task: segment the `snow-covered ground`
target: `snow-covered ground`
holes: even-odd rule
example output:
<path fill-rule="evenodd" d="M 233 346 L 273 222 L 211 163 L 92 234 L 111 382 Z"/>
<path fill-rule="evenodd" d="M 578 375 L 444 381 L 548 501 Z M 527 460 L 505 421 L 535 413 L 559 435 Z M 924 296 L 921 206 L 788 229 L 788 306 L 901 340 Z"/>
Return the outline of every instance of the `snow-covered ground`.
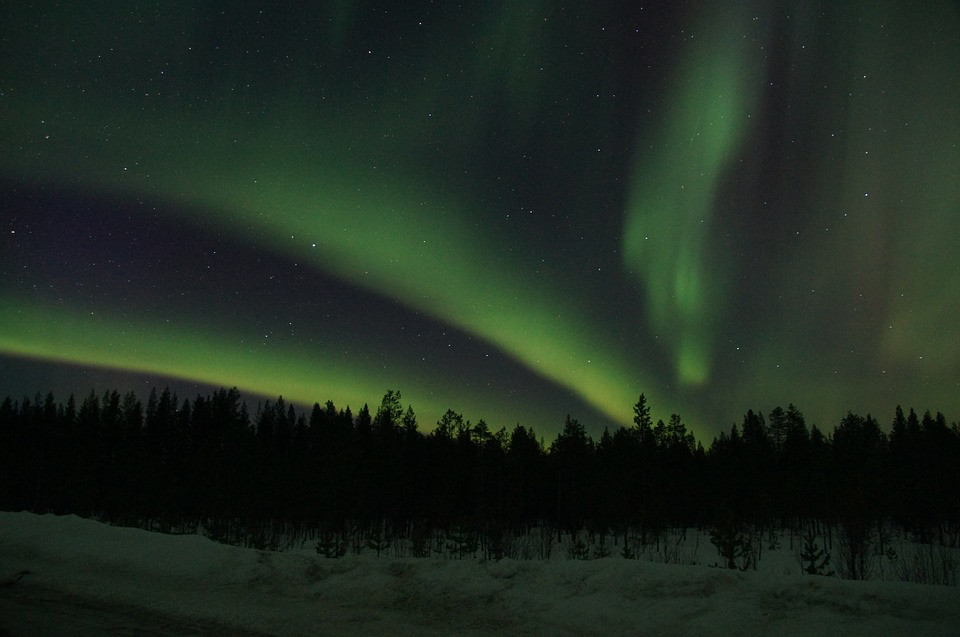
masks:
<path fill-rule="evenodd" d="M 171 536 L 109 526 L 72 516 L 0 513 L 0 635 L 487 635 L 906 635 L 960 635 L 960 592 L 959 588 L 886 581 L 854 582 L 773 570 L 736 572 L 705 566 L 684 566 L 612 557 L 598 560 L 502 561 L 494 562 L 364 556 L 324 559 L 309 551 L 274 553 L 221 545 L 200 536 Z"/>

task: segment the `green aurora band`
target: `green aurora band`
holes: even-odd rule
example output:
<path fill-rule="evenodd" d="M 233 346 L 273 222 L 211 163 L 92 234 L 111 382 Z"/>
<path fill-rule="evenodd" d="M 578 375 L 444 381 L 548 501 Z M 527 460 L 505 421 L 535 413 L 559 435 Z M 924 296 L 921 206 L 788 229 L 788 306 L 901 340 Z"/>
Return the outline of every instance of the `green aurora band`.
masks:
<path fill-rule="evenodd" d="M 138 140 L 135 131 L 122 144 L 140 159 L 122 167 L 106 152 L 98 156 L 93 139 L 81 143 L 89 155 L 80 163 L 63 165 L 64 149 L 49 150 L 33 168 L 39 174 L 52 175 L 60 167 L 60 179 L 111 192 L 135 195 L 147 192 L 172 200 L 182 199 L 218 212 L 217 219 L 183 219 L 189 223 L 213 226 L 297 261 L 310 263 L 370 290 L 383 294 L 486 339 L 547 378 L 567 386 L 614 420 L 626 423 L 636 390 L 617 349 L 596 339 L 582 318 L 589 313 L 572 303 L 577 293 L 547 282 L 534 288 L 522 283 L 528 276 L 521 264 L 509 262 L 495 238 L 487 236 L 463 205 L 407 183 L 362 174 L 362 169 L 326 166 L 321 157 L 273 159 L 277 147 L 248 142 L 241 157 L 232 156 L 219 147 L 193 153 L 187 163 L 174 145 L 184 143 L 182 122 L 170 148 L 163 143 L 174 135 Z M 50 137 L 69 136 L 68 131 L 53 130 Z M 190 174 L 185 176 L 181 161 L 190 165 Z M 203 138 L 217 137 L 210 131 L 202 131 Z"/>
<path fill-rule="evenodd" d="M 722 9 L 704 13 L 693 29 L 664 103 L 671 106 L 663 122 L 656 122 L 656 132 L 636 145 L 638 149 L 623 236 L 624 267 L 636 274 L 644 286 L 650 323 L 665 336 L 674 355 L 676 377 L 681 384 L 700 385 L 709 380 L 713 335 L 711 330 L 725 314 L 724 303 L 728 295 L 727 273 L 719 262 L 708 262 L 706 248 L 714 227 L 711 221 L 718 185 L 737 158 L 750 121 L 749 114 L 757 108 L 763 68 L 755 37 L 745 38 L 734 19 L 737 13 Z"/>
<path fill-rule="evenodd" d="M 331 400 L 339 407 L 359 408 L 358 397 L 371 399 L 383 393 L 385 382 L 403 383 L 403 394 L 420 414 L 441 414 L 453 404 L 502 423 L 520 414 L 531 418 L 522 405 L 488 405 L 457 393 L 456 388 L 443 386 L 437 378 L 417 378 L 402 370 L 388 370 L 365 363 L 376 356 L 364 356 L 359 342 L 348 354 L 331 348 L 315 351 L 276 334 L 265 347 L 262 336 L 248 329 L 225 330 L 223 322 L 205 323 L 201 317 L 183 317 L 177 322 L 104 315 L 99 309 L 83 312 L 7 298 L 0 310 L 0 351 L 19 356 L 178 378 L 214 386 L 233 386 L 271 398 L 281 395 L 286 399 L 308 405 L 318 400 Z"/>
<path fill-rule="evenodd" d="M 515 257 L 511 245 L 486 230 L 482 215 L 455 196 L 444 192 L 440 181 L 404 174 L 403 165 L 415 166 L 417 128 L 391 130 L 396 141 L 385 140 L 383 113 L 376 107 L 348 116 L 311 112 L 293 95 L 262 113 L 248 114 L 244 98 L 213 111 L 180 98 L 157 106 L 146 83 L 135 90 L 134 106 L 118 106 L 113 91 L 87 84 L 67 94 L 47 94 L 41 86 L 22 87 L 23 93 L 38 91 L 4 110 L 3 146 L 22 150 L 3 159 L 5 173 L 104 192 L 194 204 L 216 213 L 216 218 L 189 218 L 185 222 L 230 233 L 293 260 L 315 264 L 317 268 L 384 295 L 483 338 L 544 377 L 569 388 L 612 420 L 628 424 L 639 387 L 620 347 L 602 340 L 590 327 L 590 310 L 575 287 L 541 277 L 534 286 L 528 282 L 537 264 Z M 50 348 L 21 349 L 14 353 L 90 363 L 129 366 L 133 361 L 114 361 L 94 348 L 77 354 L 66 341 Z M 156 43 L 155 59 L 182 57 L 186 42 Z M 8 344 L 17 340 L 15 323 L 0 328 Z M 185 374 L 198 362 L 155 370 Z M 269 389 L 250 377 L 242 387 L 264 393 Z M 296 385 L 296 376 L 284 374 L 270 385 Z M 117 51 L 131 56 L 118 75 L 137 64 L 136 51 Z M 421 111 L 401 114 L 399 122 L 425 117 Z M 38 140 L 34 131 L 38 116 L 46 133 Z M 464 128 L 462 144 L 480 133 Z M 198 367 L 213 370 L 213 360 Z"/>

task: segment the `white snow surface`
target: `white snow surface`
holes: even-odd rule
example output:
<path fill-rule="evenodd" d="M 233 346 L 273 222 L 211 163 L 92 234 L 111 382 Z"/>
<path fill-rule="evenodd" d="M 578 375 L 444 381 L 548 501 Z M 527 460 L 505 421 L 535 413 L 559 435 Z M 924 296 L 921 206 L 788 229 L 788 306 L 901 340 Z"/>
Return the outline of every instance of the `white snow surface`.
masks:
<path fill-rule="evenodd" d="M 38 515 L 0 512 L 0 635 L 664 635 L 939 635 L 960 636 L 960 592 L 959 588 L 884 581 L 854 582 L 825 577 L 675 565 L 613 557 L 596 560 L 514 561 L 451 560 L 362 556 L 328 560 L 308 551 L 275 553 L 222 545 L 198 535 L 167 535 L 111 526 L 73 516 Z"/>

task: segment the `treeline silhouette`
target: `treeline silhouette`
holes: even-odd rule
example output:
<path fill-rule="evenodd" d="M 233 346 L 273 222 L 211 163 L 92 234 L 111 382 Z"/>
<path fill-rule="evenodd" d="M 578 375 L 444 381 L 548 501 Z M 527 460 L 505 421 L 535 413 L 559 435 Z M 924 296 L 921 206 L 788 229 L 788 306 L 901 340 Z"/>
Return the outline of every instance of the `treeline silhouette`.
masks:
<path fill-rule="evenodd" d="M 568 416 L 561 431 L 549 445 L 524 425 L 493 430 L 482 420 L 474 424 L 451 410 L 426 434 L 420 431 L 413 408 L 402 405 L 400 392 L 389 390 L 373 414 L 366 405 L 355 414 L 330 402 L 300 413 L 281 398 L 260 404 L 252 414 L 235 388 L 182 401 L 168 390 L 152 391 L 145 404 L 133 393 L 91 393 L 78 405 L 73 396 L 59 404 L 52 394 L 0 403 L 0 509 L 79 514 L 112 523 L 176 532 L 204 529 L 212 538 L 231 543 L 277 549 L 290 537 L 321 538 L 317 549 L 342 554 L 350 541 L 378 548 L 389 538 L 407 538 L 413 555 L 426 554 L 437 532 L 464 542 L 463 551 L 478 541 L 491 556 L 503 555 L 508 538 L 540 528 L 555 533 L 612 535 L 625 540 L 623 554 L 629 558 L 630 546 L 654 541 L 666 529 L 709 529 L 719 552 L 734 565 L 745 542 L 744 529 L 785 529 L 798 534 L 813 528 L 824 537 L 836 529 L 854 549 L 876 530 L 892 524 L 919 542 L 956 546 L 960 537 L 960 431 L 940 414 L 896 411 L 887 435 L 876 418 L 848 413 L 829 435 L 807 424 L 797 407 L 776 408 L 766 416 L 752 410 L 704 449 L 677 415 L 654 424 L 643 394 L 634 407 L 634 423 L 592 439 L 579 421 Z"/>

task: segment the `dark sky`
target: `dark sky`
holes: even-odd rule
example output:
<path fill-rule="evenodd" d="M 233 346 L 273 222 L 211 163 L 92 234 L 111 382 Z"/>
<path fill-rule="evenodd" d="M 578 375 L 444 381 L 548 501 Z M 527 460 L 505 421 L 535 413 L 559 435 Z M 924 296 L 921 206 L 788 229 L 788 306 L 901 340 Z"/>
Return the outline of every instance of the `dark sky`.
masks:
<path fill-rule="evenodd" d="M 0 26 L 0 394 L 67 393 L 170 385 L 186 395 L 235 384 L 247 395 L 357 407 L 398 388 L 428 429 L 448 407 L 496 427 L 522 423 L 552 437 L 568 412 L 593 431 L 630 421 L 632 405 L 643 391 L 660 419 L 677 412 L 706 441 L 747 411 L 795 403 L 811 421 L 831 428 L 847 410 L 891 417 L 896 403 L 960 416 L 960 18 L 954 2 L 852 2 L 714 3 L 404 2 L 243 3 L 123 2 L 4 3 Z"/>

